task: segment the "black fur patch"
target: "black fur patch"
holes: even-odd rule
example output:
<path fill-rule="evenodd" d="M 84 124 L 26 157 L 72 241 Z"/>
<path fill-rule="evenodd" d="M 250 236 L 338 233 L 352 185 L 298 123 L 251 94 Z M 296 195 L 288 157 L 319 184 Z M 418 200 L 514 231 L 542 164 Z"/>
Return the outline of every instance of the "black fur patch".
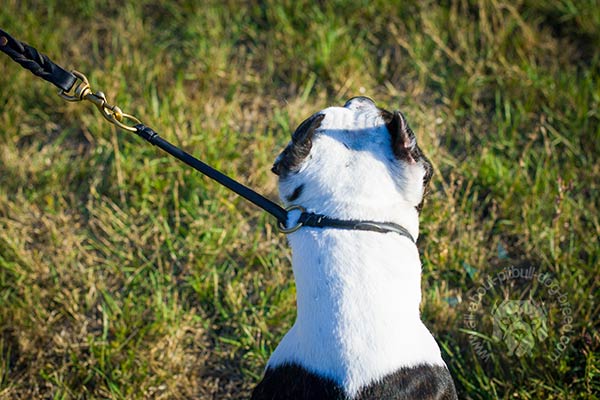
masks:
<path fill-rule="evenodd" d="M 296 171 L 304 160 L 309 154 L 312 147 L 312 137 L 315 131 L 320 125 L 325 116 L 324 114 L 314 114 L 303 122 L 292 135 L 292 141 L 283 151 L 272 168 L 272 172 L 279 176 L 284 177 L 290 173 Z"/>
<path fill-rule="evenodd" d="M 286 364 L 266 371 L 264 378 L 255 389 L 252 395 L 252 400 L 281 400 L 285 399 L 310 400 L 416 400 L 456 400 L 457 396 L 453 382 L 449 372 L 445 367 L 424 365 L 415 367 L 403 368 L 386 376 L 382 379 L 363 388 L 353 397 L 347 396 L 342 388 L 331 379 L 317 375 L 296 364 Z"/>
<path fill-rule="evenodd" d="M 281 400 L 285 399 L 310 400 L 316 400 L 325 399 L 338 400 L 347 399 L 342 388 L 329 378 L 325 378 L 310 372 L 298 365 L 294 364 L 287 364 L 271 369 L 267 369 L 262 380 L 253 391 L 251 400 Z"/>
<path fill-rule="evenodd" d="M 304 184 L 302 184 L 297 187 L 294 190 L 292 194 L 286 197 L 286 199 L 288 202 L 292 202 L 296 200 L 300 197 L 302 193 L 304 188 Z"/>

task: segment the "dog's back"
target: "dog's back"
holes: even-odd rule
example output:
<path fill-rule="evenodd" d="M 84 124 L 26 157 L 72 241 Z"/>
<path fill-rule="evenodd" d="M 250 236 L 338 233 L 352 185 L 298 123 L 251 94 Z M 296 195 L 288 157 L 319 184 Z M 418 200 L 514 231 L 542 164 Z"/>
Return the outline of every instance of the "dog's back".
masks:
<path fill-rule="evenodd" d="M 418 147 L 414 136 L 402 115 L 379 109 L 370 99 L 361 97 L 350 100 L 344 107 L 332 107 L 315 114 L 297 129 L 290 143 L 276 161 L 273 170 L 280 178 L 280 194 L 284 202 L 342 221 L 372 221 L 401 225 L 406 233 L 304 227 L 288 236 L 293 256 L 292 261 L 297 290 L 297 320 L 270 358 L 264 378 L 254 391 L 253 399 L 455 399 L 456 395 L 452 380 L 435 341 L 420 319 L 420 262 L 417 248 L 411 238 L 418 237 L 418 214 L 431 173 L 431 166 Z M 292 212 L 290 225 L 298 215 Z"/>

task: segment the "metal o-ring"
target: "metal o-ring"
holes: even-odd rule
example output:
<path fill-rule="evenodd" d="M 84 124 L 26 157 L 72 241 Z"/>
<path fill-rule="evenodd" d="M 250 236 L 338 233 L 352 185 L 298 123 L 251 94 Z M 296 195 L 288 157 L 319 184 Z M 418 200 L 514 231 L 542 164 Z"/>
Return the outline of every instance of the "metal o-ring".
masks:
<path fill-rule="evenodd" d="M 282 221 L 278 221 L 278 224 L 277 224 L 279 231 L 285 234 L 289 234 L 294 232 L 301 228 L 304 224 L 301 222 L 299 222 L 294 226 L 290 228 L 287 228 L 284 226 Z M 293 210 L 299 210 L 303 213 L 306 211 L 304 207 L 298 205 L 294 205 L 287 208 L 285 209 L 288 213 Z"/>

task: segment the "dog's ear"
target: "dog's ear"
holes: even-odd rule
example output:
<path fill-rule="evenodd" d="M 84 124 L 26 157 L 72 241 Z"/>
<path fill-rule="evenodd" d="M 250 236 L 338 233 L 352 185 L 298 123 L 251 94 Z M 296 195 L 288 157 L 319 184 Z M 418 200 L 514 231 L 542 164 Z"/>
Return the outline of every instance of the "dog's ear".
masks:
<path fill-rule="evenodd" d="M 419 160 L 420 152 L 416 144 L 415 136 L 403 114 L 398 111 L 394 111 L 393 113 L 383 110 L 382 115 L 387 128 L 391 136 L 392 150 L 397 159 L 405 161 L 412 164 Z"/>
<path fill-rule="evenodd" d="M 320 125 L 326 114 L 315 114 L 310 117 L 301 123 L 295 131 L 292 136 L 292 141 L 294 144 L 301 145 L 307 142 L 310 142 L 315 131 Z"/>
<path fill-rule="evenodd" d="M 312 138 L 316 129 L 318 129 L 326 114 L 314 114 L 300 124 L 293 134 L 291 143 L 287 146 L 277 159 L 272 168 L 272 172 L 280 176 L 284 176 L 289 172 L 297 168 L 308 155 L 312 147 Z"/>
<path fill-rule="evenodd" d="M 421 201 L 417 206 L 417 210 L 420 211 L 423 205 L 423 200 L 428 190 L 428 188 L 433 172 L 432 165 L 422 152 L 417 143 L 415 135 L 403 114 L 398 111 L 390 112 L 382 109 L 381 114 L 383 119 L 390 134 L 393 153 L 397 159 L 412 165 L 419 163 L 425 170 L 422 183 L 423 187 L 423 196 Z"/>

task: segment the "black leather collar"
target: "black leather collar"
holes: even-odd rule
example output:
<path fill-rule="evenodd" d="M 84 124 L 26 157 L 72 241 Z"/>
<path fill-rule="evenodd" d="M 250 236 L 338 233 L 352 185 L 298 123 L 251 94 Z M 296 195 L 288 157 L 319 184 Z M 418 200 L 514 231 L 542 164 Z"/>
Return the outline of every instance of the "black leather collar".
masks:
<path fill-rule="evenodd" d="M 303 212 L 298 220 L 298 223 L 302 223 L 302 226 L 316 227 L 321 228 L 330 228 L 350 230 L 355 230 L 372 231 L 382 233 L 387 233 L 392 232 L 408 238 L 415 244 L 415 241 L 413 237 L 407 229 L 398 224 L 387 222 L 380 222 L 364 220 L 343 220 L 332 218 L 319 214 Z"/>
<path fill-rule="evenodd" d="M 293 206 L 287 209 L 288 213 L 294 209 L 302 211 L 302 212 L 296 223 L 293 227 L 289 228 L 284 227 L 280 224 L 279 228 L 284 233 L 290 233 L 294 232 L 302 227 L 331 228 L 337 229 L 352 230 L 372 231 L 380 233 L 395 233 L 408 238 L 414 243 L 416 243 L 415 239 L 407 229 L 399 224 L 388 222 L 381 222 L 365 220 L 345 220 L 333 218 L 320 214 L 305 211 L 301 206 Z"/>

